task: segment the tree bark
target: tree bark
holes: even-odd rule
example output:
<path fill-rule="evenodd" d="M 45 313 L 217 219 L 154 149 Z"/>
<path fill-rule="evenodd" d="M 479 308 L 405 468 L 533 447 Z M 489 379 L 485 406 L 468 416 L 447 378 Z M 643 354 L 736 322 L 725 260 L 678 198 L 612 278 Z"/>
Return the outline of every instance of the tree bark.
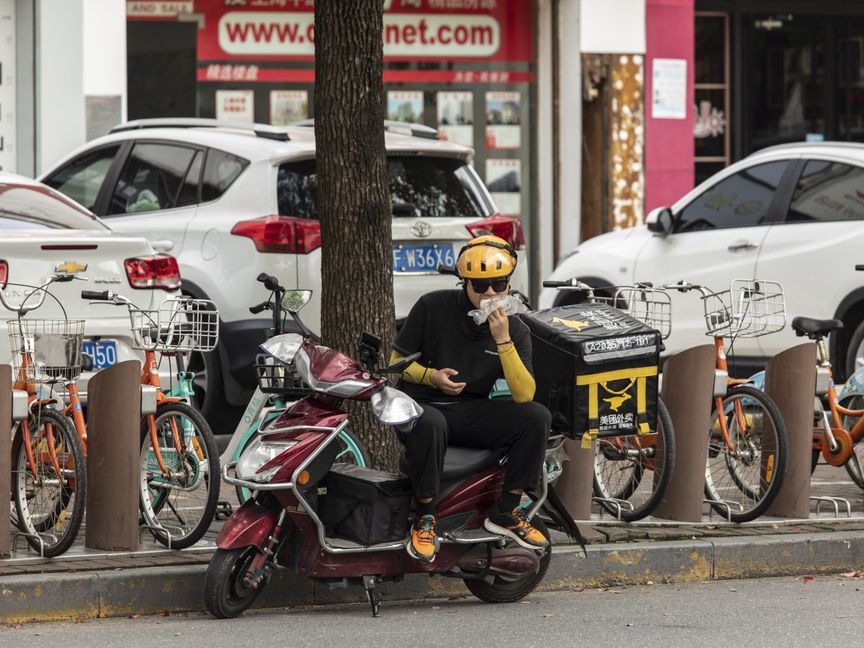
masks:
<path fill-rule="evenodd" d="M 365 330 L 382 337 L 386 362 L 395 332 L 392 272 L 391 206 L 388 188 L 384 139 L 383 64 L 383 4 L 381 0 L 315 0 L 315 126 L 317 169 L 317 199 L 322 241 L 322 336 L 324 343 L 356 358 L 359 334 Z M 367 403 L 348 403 L 352 428 L 373 456 L 373 465 L 393 469 L 402 449 L 393 432 L 382 428 L 372 416 Z"/>

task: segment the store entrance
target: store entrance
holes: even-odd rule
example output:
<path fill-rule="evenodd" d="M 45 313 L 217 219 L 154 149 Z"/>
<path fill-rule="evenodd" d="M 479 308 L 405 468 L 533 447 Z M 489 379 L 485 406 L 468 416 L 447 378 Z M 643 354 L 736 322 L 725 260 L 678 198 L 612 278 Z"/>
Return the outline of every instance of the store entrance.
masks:
<path fill-rule="evenodd" d="M 196 117 L 196 54 L 197 22 L 140 21 L 127 21 L 127 72 L 128 116 L 130 120 L 155 117 Z"/>
<path fill-rule="evenodd" d="M 775 144 L 806 140 L 841 140 L 864 141 L 864 18 L 843 18 L 797 15 L 756 15 L 748 21 L 752 34 L 748 40 L 750 53 L 741 64 L 748 94 L 744 119 L 747 123 L 748 140 L 744 154 Z"/>

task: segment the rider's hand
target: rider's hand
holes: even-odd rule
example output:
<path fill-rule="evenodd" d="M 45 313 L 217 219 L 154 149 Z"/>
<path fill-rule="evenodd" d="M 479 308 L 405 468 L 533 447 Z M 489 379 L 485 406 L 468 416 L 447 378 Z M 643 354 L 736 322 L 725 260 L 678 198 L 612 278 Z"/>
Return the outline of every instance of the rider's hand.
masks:
<path fill-rule="evenodd" d="M 489 314 L 488 321 L 491 334 L 496 344 L 503 344 L 510 341 L 509 324 L 508 315 L 500 308 Z"/>
<path fill-rule="evenodd" d="M 461 393 L 467 384 L 462 382 L 453 382 L 450 377 L 458 374 L 457 370 L 450 368 L 445 368 L 431 372 L 429 379 L 434 386 L 445 394 L 450 395 L 457 395 Z"/>

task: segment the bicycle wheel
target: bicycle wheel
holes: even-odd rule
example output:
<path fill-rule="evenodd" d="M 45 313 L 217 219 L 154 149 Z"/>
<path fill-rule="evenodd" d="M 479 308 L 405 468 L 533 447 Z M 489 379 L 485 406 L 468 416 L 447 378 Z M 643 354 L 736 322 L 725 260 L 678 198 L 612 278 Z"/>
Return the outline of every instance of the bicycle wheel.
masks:
<path fill-rule="evenodd" d="M 851 479 L 859 488 L 864 489 L 864 439 L 853 445 L 853 453 L 844 466 Z M 864 399 L 860 396 L 855 396 L 848 399 L 844 399 L 843 405 L 846 409 L 859 410 L 864 409 Z M 852 430 L 857 421 L 857 417 L 844 417 L 843 426 L 845 430 Z"/>
<path fill-rule="evenodd" d="M 76 538 L 84 518 L 86 501 L 86 466 L 81 442 L 62 414 L 53 410 L 43 409 L 31 414 L 28 423 L 35 473 L 28 460 L 26 445 L 23 436 L 24 428 L 20 424 L 16 427 L 13 456 L 14 461 L 12 478 L 18 528 L 23 532 L 29 545 L 37 552 L 41 549 L 45 557 L 56 557 L 67 551 Z"/>
<path fill-rule="evenodd" d="M 743 522 L 755 519 L 764 513 L 781 487 L 785 471 L 787 452 L 786 432 L 781 414 L 772 400 L 763 392 L 751 386 L 741 385 L 729 390 L 723 400 L 723 412 L 713 410 L 705 475 L 705 495 L 714 510 L 735 522 Z M 724 439 L 719 421 L 722 414 L 728 431 L 728 440 Z"/>
<path fill-rule="evenodd" d="M 140 466 L 139 504 L 144 521 L 157 541 L 170 548 L 182 549 L 193 545 L 204 535 L 213 519 L 220 489 L 218 451 L 212 432 L 203 416 L 188 404 L 178 402 L 161 405 L 153 418 L 156 430 L 157 448 L 168 474 L 162 470 L 153 444 L 149 427 L 149 416 L 142 419 L 142 440 Z M 179 452 L 175 445 L 174 430 L 178 432 L 181 441 Z"/>
<path fill-rule="evenodd" d="M 353 433 L 346 427 L 337 437 L 336 443 L 338 444 L 339 448 L 335 463 L 343 463 L 356 465 L 360 467 L 366 467 L 370 465 L 371 459 L 365 447 Z M 236 493 L 239 501 L 242 504 L 252 496 L 252 491 L 240 486 L 235 486 Z M 253 435 L 246 441 L 240 454 L 240 457 L 246 449 L 257 436 Z"/>
<path fill-rule="evenodd" d="M 625 521 L 634 521 L 644 518 L 654 510 L 665 492 L 671 478 L 675 457 L 674 431 L 671 418 L 663 401 L 658 399 L 657 429 L 649 434 L 600 439 L 595 443 L 594 476 L 594 494 L 602 508 Z"/>

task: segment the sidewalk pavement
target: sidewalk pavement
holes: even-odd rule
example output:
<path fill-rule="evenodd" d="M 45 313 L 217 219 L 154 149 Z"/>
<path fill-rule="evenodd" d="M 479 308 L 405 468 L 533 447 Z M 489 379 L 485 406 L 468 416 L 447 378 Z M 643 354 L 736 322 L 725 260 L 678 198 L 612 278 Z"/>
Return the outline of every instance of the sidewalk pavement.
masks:
<path fill-rule="evenodd" d="M 567 537 L 554 532 L 552 565 L 539 589 L 548 591 L 623 585 L 789 575 L 805 575 L 850 572 L 864 569 L 864 517 L 824 518 L 824 512 L 808 520 L 765 520 L 740 526 L 718 521 L 694 525 L 652 521 L 630 524 L 610 522 L 608 517 L 581 525 L 589 541 L 587 559 Z M 40 559 L 29 552 L 21 539 L 11 559 L 0 560 L 0 623 L 157 614 L 204 610 L 203 589 L 204 576 L 218 528 L 216 524 L 203 541 L 191 549 L 170 552 L 144 534 L 139 552 L 103 552 L 86 549 L 81 542 L 60 558 Z M 286 607 L 318 603 L 357 602 L 365 600 L 362 587 L 334 590 L 282 570 L 277 571 L 255 607 Z M 382 613 L 386 614 L 386 600 L 469 596 L 460 580 L 409 574 L 402 583 L 384 583 L 378 587 L 385 601 Z"/>

